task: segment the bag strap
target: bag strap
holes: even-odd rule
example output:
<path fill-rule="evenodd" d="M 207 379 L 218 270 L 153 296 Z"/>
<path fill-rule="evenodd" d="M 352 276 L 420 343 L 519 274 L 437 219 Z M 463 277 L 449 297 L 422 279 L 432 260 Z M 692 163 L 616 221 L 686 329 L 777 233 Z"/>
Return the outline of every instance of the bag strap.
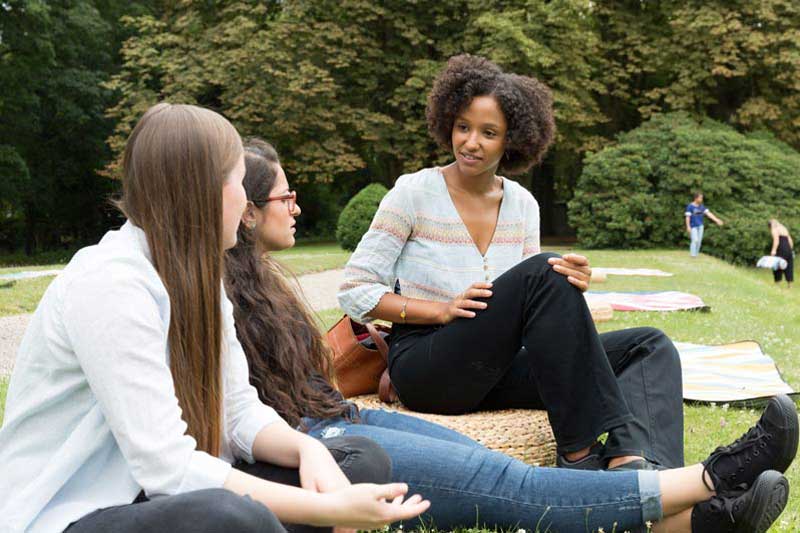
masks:
<path fill-rule="evenodd" d="M 367 322 L 365 326 L 368 332 L 375 344 L 379 352 L 383 358 L 385 363 L 388 365 L 388 356 L 389 350 L 388 345 L 384 339 L 380 334 L 375 326 L 371 323 Z"/>
<path fill-rule="evenodd" d="M 398 397 L 392 385 L 387 367 L 383 372 L 380 378 L 378 391 L 379 399 L 385 403 L 393 403 L 398 401 Z M 388 345 L 373 324 L 367 322 L 365 325 L 367 330 L 384 360 L 388 367 L 388 357 L 389 349 Z"/>
<path fill-rule="evenodd" d="M 382 402 L 391 404 L 397 402 L 399 399 L 393 386 L 389 374 L 388 369 L 385 369 L 382 374 L 379 383 L 379 388 L 378 392 L 379 398 Z"/>

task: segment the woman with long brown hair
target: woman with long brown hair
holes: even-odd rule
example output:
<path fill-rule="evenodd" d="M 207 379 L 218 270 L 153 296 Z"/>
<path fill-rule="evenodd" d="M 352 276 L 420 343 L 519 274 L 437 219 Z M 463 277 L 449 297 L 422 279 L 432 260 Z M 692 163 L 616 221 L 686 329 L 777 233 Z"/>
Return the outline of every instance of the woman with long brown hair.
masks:
<path fill-rule="evenodd" d="M 273 409 L 262 403 L 248 382 L 247 363 L 235 335 L 231 305 L 224 294 L 222 284 L 224 250 L 235 246 L 238 223 L 245 207 L 243 150 L 239 135 L 229 122 L 215 112 L 194 106 L 159 104 L 147 111 L 130 134 L 123 158 L 123 197 L 120 205 L 128 220 L 119 231 L 109 231 L 98 245 L 80 250 L 46 291 L 25 334 L 10 382 L 4 423 L 0 433 L 0 531 L 155 532 L 283 531 L 283 523 L 371 528 L 418 514 L 428 506 L 418 495 L 401 502 L 407 486 L 350 484 L 325 446 L 288 426 Z M 302 489 L 269 481 L 279 467 L 294 469 Z M 379 448 L 366 451 L 380 459 Z"/>
<path fill-rule="evenodd" d="M 562 532 L 643 530 L 646 522 L 653 522 L 653 532 L 726 531 L 763 533 L 785 505 L 787 482 L 777 471 L 763 472 L 769 468 L 786 469 L 794 456 L 797 444 L 797 418 L 793 402 L 786 396 L 773 400 L 756 426 L 736 445 L 715 451 L 703 464 L 659 472 L 651 471 L 601 472 L 533 467 L 483 447 L 457 432 L 402 414 L 378 410 L 358 410 L 339 395 L 332 385 L 329 351 L 302 296 L 269 253 L 294 246 L 295 219 L 300 213 L 296 192 L 291 191 L 275 149 L 259 139 L 246 142 L 244 187 L 249 201 L 242 218 L 237 246 L 227 252 L 225 287 L 233 303 L 236 331 L 250 365 L 250 380 L 263 401 L 273 406 L 289 422 L 323 441 L 338 435 L 361 435 L 377 441 L 392 458 L 392 478 L 423 492 L 432 504 L 426 517 L 440 530 L 479 526 Z M 765 442 L 752 457 L 752 443 Z M 740 482 L 753 488 L 742 489 Z"/>

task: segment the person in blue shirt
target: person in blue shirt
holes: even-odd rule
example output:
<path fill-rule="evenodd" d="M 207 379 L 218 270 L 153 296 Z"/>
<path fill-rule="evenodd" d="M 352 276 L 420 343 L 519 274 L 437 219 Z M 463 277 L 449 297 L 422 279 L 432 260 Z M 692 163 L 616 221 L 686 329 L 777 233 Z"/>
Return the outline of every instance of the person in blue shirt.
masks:
<path fill-rule="evenodd" d="M 704 216 L 707 216 L 719 226 L 724 225 L 724 222 L 717 217 L 707 208 L 703 204 L 703 193 L 698 191 L 694 193 L 692 202 L 687 205 L 685 211 L 685 216 L 686 230 L 690 237 L 690 253 L 691 257 L 695 257 L 699 254 L 703 238 L 704 224 Z"/>

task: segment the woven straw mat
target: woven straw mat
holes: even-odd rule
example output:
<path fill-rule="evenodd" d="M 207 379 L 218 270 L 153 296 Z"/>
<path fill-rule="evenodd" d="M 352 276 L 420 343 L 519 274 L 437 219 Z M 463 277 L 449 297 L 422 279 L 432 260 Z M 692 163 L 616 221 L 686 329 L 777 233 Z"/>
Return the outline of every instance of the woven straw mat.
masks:
<path fill-rule="evenodd" d="M 612 306 L 606 303 L 592 302 L 587 302 L 589 306 L 590 312 L 594 322 L 597 323 L 609 321 L 613 319 L 614 312 Z"/>
<path fill-rule="evenodd" d="M 462 415 L 453 416 L 422 413 L 411 411 L 399 403 L 387 404 L 380 401 L 377 395 L 365 395 L 351 398 L 360 408 L 390 410 L 417 417 L 432 422 L 462 433 L 490 449 L 501 452 L 531 465 L 540 466 L 555 466 L 556 450 L 555 441 L 545 411 L 520 409 L 512 409 L 493 411 L 483 411 Z"/>

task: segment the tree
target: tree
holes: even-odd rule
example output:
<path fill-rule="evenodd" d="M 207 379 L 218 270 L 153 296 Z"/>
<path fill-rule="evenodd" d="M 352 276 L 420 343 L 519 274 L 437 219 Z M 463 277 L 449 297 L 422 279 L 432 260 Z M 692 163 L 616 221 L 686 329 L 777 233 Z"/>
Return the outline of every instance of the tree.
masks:
<path fill-rule="evenodd" d="M 606 147 L 618 133 L 635 128 L 655 113 L 683 109 L 699 119 L 708 116 L 746 131 L 765 129 L 796 146 L 800 108 L 798 10 L 791 0 L 693 2 L 628 0 L 491 0 L 487 2 L 414 0 L 351 0 L 283 1 L 229 0 L 214 3 L 188 1 L 159 4 L 159 10 L 124 18 L 129 37 L 121 48 L 123 67 L 107 86 L 122 97 L 108 112 L 116 127 L 109 144 L 117 157 L 135 120 L 151 105 L 162 99 L 208 106 L 227 115 L 244 135 L 258 135 L 276 144 L 291 178 L 311 206 L 300 223 L 316 219 L 319 227 L 333 227 L 335 211 L 322 212 L 318 207 L 331 202 L 341 206 L 350 194 L 373 180 L 390 186 L 399 174 L 450 159 L 428 137 L 424 114 L 426 96 L 434 78 L 449 56 L 463 52 L 486 55 L 510 71 L 538 77 L 553 89 L 559 139 L 542 167 L 519 180 L 535 190 L 541 204 L 545 229 L 552 214 L 549 207 L 572 197 L 586 151 Z"/>
<path fill-rule="evenodd" d="M 679 110 L 689 112 L 699 119 L 705 116 L 751 131 L 767 129 L 784 141 L 800 149 L 800 135 L 796 126 L 800 118 L 800 6 L 794 0 L 676 1 L 646 2 L 642 0 L 599 0 L 594 5 L 604 64 L 599 79 L 607 89 L 607 95 L 600 99 L 601 105 L 612 120 L 607 131 L 611 135 L 634 128 L 654 114 Z"/>
<path fill-rule="evenodd" d="M 21 168 L 23 188 L 15 187 L 14 199 L 5 201 L 19 219 L 15 235 L 5 235 L 5 246 L 11 246 L 20 243 L 19 229 L 24 227 L 24 242 L 27 250 L 57 246 L 73 246 L 96 238 L 111 222 L 105 198 L 114 190 L 114 184 L 98 176 L 96 171 L 104 166 L 109 155 L 105 140 L 110 133 L 111 123 L 105 116 L 105 110 L 112 102 L 113 94 L 101 85 L 116 66 L 117 34 L 114 29 L 116 15 L 128 9 L 139 10 L 148 4 L 143 2 L 53 0 L 46 2 L 31 0 L 16 0 L 2 3 L 0 19 L 0 84 L 4 89 L 0 99 L 0 144 L 5 146 L 6 161 L 16 161 L 10 168 Z"/>
<path fill-rule="evenodd" d="M 800 122 L 800 4 L 793 0 L 735 1 L 695 1 L 689 2 L 675 2 L 671 10 L 670 27 L 672 31 L 663 48 L 665 59 L 672 67 L 667 83 L 648 92 L 652 108 L 685 110 L 734 124 L 746 130 L 767 129 L 786 142 L 800 149 L 800 132 L 797 127 Z"/>
<path fill-rule="evenodd" d="M 686 243 L 683 209 L 691 199 L 691 190 L 702 190 L 715 213 L 725 220 L 725 226 L 708 232 L 703 249 L 724 259 L 752 265 L 770 242 L 766 222 L 771 217 L 777 217 L 796 233 L 800 225 L 800 207 L 795 199 L 800 195 L 800 154 L 768 133 L 742 134 L 731 127 L 708 119 L 698 124 L 686 112 L 656 116 L 638 128 L 621 135 L 617 143 L 587 157 L 574 199 L 569 204 L 571 219 L 577 230 L 579 241 L 589 247 L 643 248 L 676 246 Z"/>

